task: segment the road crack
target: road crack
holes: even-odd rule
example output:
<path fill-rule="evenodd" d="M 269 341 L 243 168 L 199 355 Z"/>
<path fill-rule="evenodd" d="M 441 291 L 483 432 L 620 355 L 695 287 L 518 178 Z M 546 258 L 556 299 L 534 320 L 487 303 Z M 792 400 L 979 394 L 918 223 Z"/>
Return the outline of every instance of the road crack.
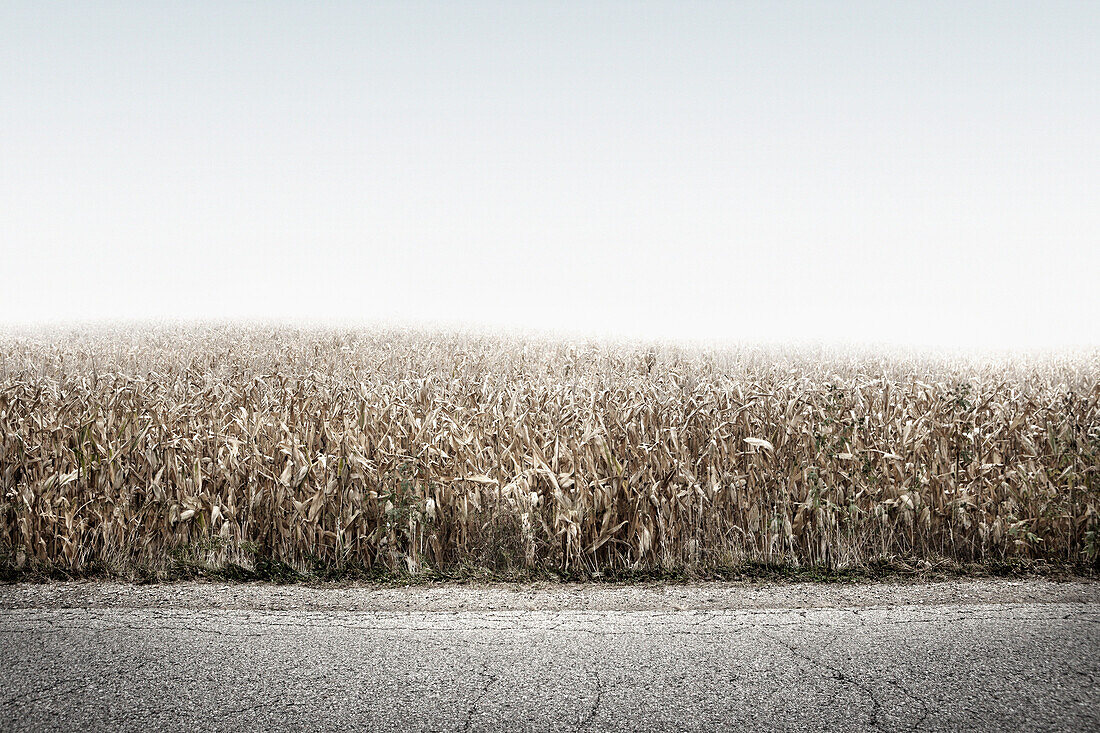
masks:
<path fill-rule="evenodd" d="M 473 700 L 467 710 L 463 726 L 464 733 L 469 733 L 473 723 L 473 719 L 477 709 L 481 702 L 487 695 L 492 685 L 496 683 L 500 676 L 489 673 L 489 659 L 485 658 L 480 669 L 477 674 L 486 678 L 485 682 L 480 692 Z"/>
<path fill-rule="evenodd" d="M 761 634 L 776 644 L 786 649 L 793 655 L 818 667 L 823 668 L 832 673 L 832 678 L 851 685 L 862 691 L 871 702 L 871 710 L 868 723 L 872 727 L 877 728 L 881 727 L 880 717 L 882 706 L 873 688 L 852 677 L 842 670 L 808 654 L 798 647 L 781 639 L 776 636 L 761 629 Z"/>
<path fill-rule="evenodd" d="M 597 667 L 589 670 L 591 678 L 594 680 L 594 693 L 592 703 L 585 717 L 580 723 L 577 731 L 588 730 L 599 713 L 603 695 L 603 683 Z"/>

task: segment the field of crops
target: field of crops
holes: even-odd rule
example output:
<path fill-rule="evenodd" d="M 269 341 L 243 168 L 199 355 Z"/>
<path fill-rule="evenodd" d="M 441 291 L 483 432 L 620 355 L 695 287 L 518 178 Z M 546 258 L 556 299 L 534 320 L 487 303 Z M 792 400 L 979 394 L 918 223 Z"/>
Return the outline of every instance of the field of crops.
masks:
<path fill-rule="evenodd" d="M 294 566 L 413 572 L 467 568 L 585 573 L 645 570 L 704 570 L 756 563 L 842 568 L 885 559 L 997 562 L 1016 557 L 1087 563 L 1097 557 L 1100 525 L 1100 350 L 1008 356 L 921 356 L 881 351 L 757 348 L 703 348 L 387 330 L 303 330 L 281 327 L 214 325 L 23 331 L 0 335 L 0 555 L 8 568 L 164 568 L 184 560 L 212 568 L 272 562 Z"/>

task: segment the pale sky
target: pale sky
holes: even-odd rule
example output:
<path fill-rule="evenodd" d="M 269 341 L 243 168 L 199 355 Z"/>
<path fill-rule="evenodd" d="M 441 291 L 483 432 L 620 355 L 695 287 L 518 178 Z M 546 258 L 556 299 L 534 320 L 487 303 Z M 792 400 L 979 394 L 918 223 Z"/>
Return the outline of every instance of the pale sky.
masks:
<path fill-rule="evenodd" d="M 2 2 L 0 13 L 0 323 L 123 318 L 248 318 L 455 323 L 669 338 L 853 341 L 1013 347 L 1100 343 L 1100 2 L 514 2 L 132 2 Z"/>

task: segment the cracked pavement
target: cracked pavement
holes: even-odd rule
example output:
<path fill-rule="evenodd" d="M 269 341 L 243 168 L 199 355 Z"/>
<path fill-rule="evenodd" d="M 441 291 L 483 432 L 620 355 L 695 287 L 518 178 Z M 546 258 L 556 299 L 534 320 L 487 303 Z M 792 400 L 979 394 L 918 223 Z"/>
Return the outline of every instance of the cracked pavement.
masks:
<path fill-rule="evenodd" d="M 190 584 L 143 586 L 95 582 L 0 585 L 0 730 L 465 730 L 738 730 L 753 728 L 796 730 L 1083 730 L 1100 728 L 1100 583 L 1035 580 L 954 580 L 933 583 L 840 585 L 786 584 L 447 586 L 400 588 Z"/>

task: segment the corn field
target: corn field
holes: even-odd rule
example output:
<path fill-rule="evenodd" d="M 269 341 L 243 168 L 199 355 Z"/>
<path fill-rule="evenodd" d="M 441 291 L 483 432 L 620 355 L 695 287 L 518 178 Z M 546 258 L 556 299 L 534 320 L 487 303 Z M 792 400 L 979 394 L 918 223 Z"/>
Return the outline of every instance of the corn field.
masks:
<path fill-rule="evenodd" d="M 595 573 L 631 570 L 732 568 L 748 563 L 844 568 L 888 558 L 994 562 L 1026 557 L 1074 563 L 1095 560 L 1100 536 L 1100 352 L 967 356 L 910 355 L 886 351 L 672 346 L 390 330 L 311 329 L 224 325 L 61 328 L 0 334 L 0 552 L 9 567 L 163 567 L 184 555 L 213 567 L 270 559 L 297 568 L 325 566 L 414 573 L 465 567 Z"/>

